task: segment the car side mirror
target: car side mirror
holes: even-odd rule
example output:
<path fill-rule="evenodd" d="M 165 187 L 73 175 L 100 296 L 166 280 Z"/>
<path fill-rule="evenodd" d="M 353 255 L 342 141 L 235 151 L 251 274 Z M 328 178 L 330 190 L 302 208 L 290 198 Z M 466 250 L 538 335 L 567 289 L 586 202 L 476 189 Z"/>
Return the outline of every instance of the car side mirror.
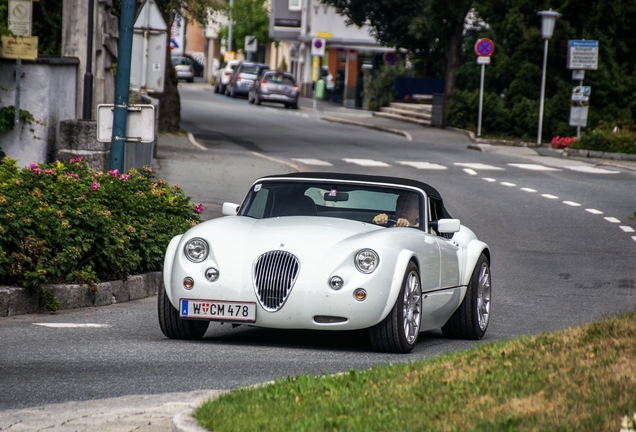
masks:
<path fill-rule="evenodd" d="M 240 205 L 235 203 L 225 202 L 222 207 L 222 214 L 225 216 L 235 216 L 237 215 L 240 208 Z"/>
<path fill-rule="evenodd" d="M 460 230 L 461 224 L 459 219 L 441 219 L 437 221 L 433 221 L 429 224 L 440 234 L 445 233 L 455 233 Z"/>

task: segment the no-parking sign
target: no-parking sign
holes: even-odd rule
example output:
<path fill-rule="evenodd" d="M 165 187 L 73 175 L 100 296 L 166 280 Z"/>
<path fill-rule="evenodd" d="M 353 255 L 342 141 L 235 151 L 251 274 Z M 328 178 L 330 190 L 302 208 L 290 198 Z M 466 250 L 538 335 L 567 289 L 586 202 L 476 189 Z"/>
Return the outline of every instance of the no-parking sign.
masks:
<path fill-rule="evenodd" d="M 488 57 L 492 55 L 494 51 L 494 43 L 490 39 L 482 38 L 477 41 L 475 45 L 475 51 L 478 56 L 483 57 Z"/>
<path fill-rule="evenodd" d="M 322 38 L 313 38 L 312 41 L 311 55 L 314 56 L 324 56 L 325 52 L 326 39 Z"/>

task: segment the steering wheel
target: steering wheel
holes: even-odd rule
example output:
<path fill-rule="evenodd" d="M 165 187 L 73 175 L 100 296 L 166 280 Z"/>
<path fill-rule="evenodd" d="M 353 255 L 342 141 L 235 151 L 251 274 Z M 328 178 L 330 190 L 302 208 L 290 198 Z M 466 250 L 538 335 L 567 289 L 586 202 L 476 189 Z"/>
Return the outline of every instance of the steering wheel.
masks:
<path fill-rule="evenodd" d="M 397 219 L 390 217 L 389 217 L 386 224 L 383 225 L 388 226 L 395 226 L 397 223 Z"/>

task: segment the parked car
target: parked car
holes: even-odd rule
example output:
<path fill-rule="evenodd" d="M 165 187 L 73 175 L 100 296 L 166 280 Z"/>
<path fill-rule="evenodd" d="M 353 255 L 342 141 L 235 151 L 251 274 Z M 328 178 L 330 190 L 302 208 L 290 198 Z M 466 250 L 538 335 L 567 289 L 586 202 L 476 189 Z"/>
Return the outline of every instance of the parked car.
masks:
<path fill-rule="evenodd" d="M 298 108 L 299 89 L 295 81 L 295 77 L 290 73 L 268 70 L 261 73 L 259 77 L 254 82 L 248 94 L 248 102 L 258 105 L 262 102 L 271 102 L 282 103 L 286 108 L 290 107 L 296 109 Z"/>
<path fill-rule="evenodd" d="M 203 75 L 204 65 L 200 62 L 204 62 L 204 57 L 199 56 L 195 57 L 194 55 L 188 53 L 184 53 L 183 56 L 192 60 L 192 65 L 194 69 L 194 73 L 195 77 L 202 77 Z"/>
<path fill-rule="evenodd" d="M 216 71 L 215 75 L 214 88 L 214 92 L 217 93 L 225 94 L 227 85 L 234 70 L 240 62 L 239 60 L 229 60 L 231 61 L 224 62 L 222 66 Z"/>
<path fill-rule="evenodd" d="M 163 269 L 164 285 L 158 292 L 158 316 L 161 330 L 169 339 L 202 339 L 212 321 L 280 329 L 347 330 L 368 329 L 372 344 L 378 351 L 408 353 L 415 347 L 420 332 L 441 327 L 444 336 L 474 340 L 482 338 L 488 328 L 491 306 L 491 253 L 487 244 L 479 240 L 474 232 L 449 215 L 438 191 L 430 185 L 410 179 L 348 174 L 306 172 L 261 177 L 252 184 L 242 204 L 223 203 L 223 217 L 206 221 L 173 238 L 167 247 Z M 402 197 L 414 204 L 411 226 L 401 222 L 398 206 Z"/>
<path fill-rule="evenodd" d="M 193 82 L 195 76 L 193 62 L 194 64 L 194 60 L 184 56 L 172 56 L 172 63 L 178 80 L 185 80 L 188 82 Z"/>
<path fill-rule="evenodd" d="M 250 88 L 255 80 L 262 71 L 269 69 L 269 65 L 265 64 L 248 62 L 240 62 L 232 74 L 226 89 L 226 94 L 231 97 L 235 97 L 241 95 L 245 96 L 248 95 Z"/>

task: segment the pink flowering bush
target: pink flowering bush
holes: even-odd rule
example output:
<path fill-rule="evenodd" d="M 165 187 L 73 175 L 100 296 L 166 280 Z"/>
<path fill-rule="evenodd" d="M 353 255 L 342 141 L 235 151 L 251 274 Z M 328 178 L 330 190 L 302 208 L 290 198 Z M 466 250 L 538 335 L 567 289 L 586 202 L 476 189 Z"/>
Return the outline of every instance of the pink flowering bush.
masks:
<path fill-rule="evenodd" d="M 162 269 L 164 251 L 171 238 L 199 223 L 202 207 L 193 205 L 178 185 L 171 187 L 164 181 L 156 178 L 149 167 L 121 174 L 115 170 L 105 173 L 88 169 L 81 157 L 67 163 L 36 164 L 20 169 L 14 160 L 5 157 L 0 163 L 0 281 L 5 284 L 27 287 L 41 293 L 41 304 L 52 310 L 57 308 L 57 301 L 45 292 L 41 286 L 48 283 L 80 283 L 95 284 L 105 280 L 120 279 L 132 274 Z"/>
<path fill-rule="evenodd" d="M 577 137 L 565 137 L 555 136 L 551 141 L 551 147 L 555 149 L 563 149 L 568 147 L 576 141 L 577 141 Z"/>

